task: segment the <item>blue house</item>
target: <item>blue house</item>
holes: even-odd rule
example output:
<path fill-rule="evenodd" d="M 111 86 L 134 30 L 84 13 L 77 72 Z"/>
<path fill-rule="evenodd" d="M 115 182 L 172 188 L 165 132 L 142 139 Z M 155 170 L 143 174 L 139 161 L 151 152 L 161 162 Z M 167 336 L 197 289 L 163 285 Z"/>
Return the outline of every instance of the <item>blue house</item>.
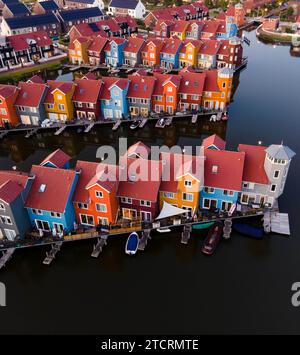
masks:
<path fill-rule="evenodd" d="M 49 155 L 42 161 L 40 165 L 43 166 L 55 168 L 68 169 L 70 168 L 70 163 L 71 157 L 65 153 L 60 149 L 57 149 L 57 150 L 53 152 Z"/>
<path fill-rule="evenodd" d="M 182 41 L 177 37 L 173 37 L 171 38 L 165 39 L 164 44 L 161 50 L 160 55 L 160 66 L 168 69 L 177 69 L 179 66 L 179 52 L 181 48 L 182 44 Z"/>
<path fill-rule="evenodd" d="M 34 176 L 34 180 L 25 203 L 32 226 L 43 232 L 49 232 L 53 234 L 70 231 L 74 228 L 75 218 L 75 214 L 72 202 L 72 198 L 78 179 L 80 172 L 67 169 L 54 168 L 45 166 L 39 166 L 33 165 L 30 173 Z"/>
<path fill-rule="evenodd" d="M 106 77 L 102 77 L 103 84 L 103 88 L 100 96 L 101 108 L 101 112 L 102 116 L 106 119 L 113 119 L 115 120 L 128 117 L 129 113 L 127 99 L 126 99 L 129 86 L 129 80 L 124 78 Z"/>
<path fill-rule="evenodd" d="M 200 209 L 209 210 L 219 209 L 227 212 L 231 208 L 232 204 L 236 203 L 242 187 L 242 182 L 244 166 L 245 154 L 243 153 L 223 150 L 225 147 L 225 142 L 215 135 L 203 141 L 205 159 L 204 172 L 204 187 L 200 194 L 199 205 Z"/>
<path fill-rule="evenodd" d="M 127 40 L 123 38 L 113 37 L 111 37 L 109 42 L 106 45 L 104 49 L 105 55 L 105 61 L 106 65 L 115 67 L 124 65 L 123 64 L 124 58 L 124 48 L 127 42 Z"/>

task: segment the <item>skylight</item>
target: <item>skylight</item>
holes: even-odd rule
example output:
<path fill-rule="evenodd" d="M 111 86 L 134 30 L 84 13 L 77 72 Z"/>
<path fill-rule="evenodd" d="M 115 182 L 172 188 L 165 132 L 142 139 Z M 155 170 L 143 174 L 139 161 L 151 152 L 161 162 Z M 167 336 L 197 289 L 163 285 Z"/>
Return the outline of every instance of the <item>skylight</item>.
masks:
<path fill-rule="evenodd" d="M 41 184 L 39 188 L 39 192 L 43 193 L 45 191 L 46 187 L 46 185 L 45 184 Z"/>

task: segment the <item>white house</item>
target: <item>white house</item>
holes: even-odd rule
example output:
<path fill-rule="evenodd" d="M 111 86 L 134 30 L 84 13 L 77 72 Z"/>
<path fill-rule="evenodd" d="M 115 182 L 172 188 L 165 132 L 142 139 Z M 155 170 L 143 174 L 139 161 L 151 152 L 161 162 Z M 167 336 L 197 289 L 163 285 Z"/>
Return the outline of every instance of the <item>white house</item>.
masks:
<path fill-rule="evenodd" d="M 108 14 L 115 15 L 128 15 L 134 18 L 140 19 L 144 19 L 143 18 L 146 12 L 146 9 L 143 3 L 139 0 L 111 0 L 108 7 Z"/>
<path fill-rule="evenodd" d="M 103 0 L 65 0 L 65 4 L 67 8 L 80 8 L 97 7 L 101 9 L 99 10 L 103 10 L 104 8 L 104 4 Z"/>

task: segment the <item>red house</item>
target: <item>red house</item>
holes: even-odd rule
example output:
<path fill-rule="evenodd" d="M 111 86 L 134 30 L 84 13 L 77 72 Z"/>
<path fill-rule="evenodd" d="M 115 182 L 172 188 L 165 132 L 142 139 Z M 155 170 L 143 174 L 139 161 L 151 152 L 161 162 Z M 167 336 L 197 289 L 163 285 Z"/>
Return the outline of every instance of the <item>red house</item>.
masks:
<path fill-rule="evenodd" d="M 194 110 L 198 111 L 201 107 L 203 90 L 205 81 L 206 75 L 205 73 L 195 73 L 187 71 L 181 74 L 182 78 L 180 84 L 178 94 L 179 92 L 179 106 L 180 110 Z"/>
<path fill-rule="evenodd" d="M 73 101 L 75 109 L 75 116 L 79 119 L 84 119 L 95 120 L 100 117 L 100 93 L 102 85 L 102 80 L 94 80 L 76 79 L 75 82 L 75 89 L 73 97 Z"/>

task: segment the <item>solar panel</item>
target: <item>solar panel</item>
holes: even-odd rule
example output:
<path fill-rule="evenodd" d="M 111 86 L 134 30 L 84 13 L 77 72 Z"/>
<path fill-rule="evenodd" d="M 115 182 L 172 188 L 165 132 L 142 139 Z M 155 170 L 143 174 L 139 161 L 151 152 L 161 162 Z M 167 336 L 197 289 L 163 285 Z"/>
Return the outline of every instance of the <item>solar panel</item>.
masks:
<path fill-rule="evenodd" d="M 89 26 L 93 32 L 99 32 L 100 29 L 99 28 L 96 23 L 89 23 Z"/>

